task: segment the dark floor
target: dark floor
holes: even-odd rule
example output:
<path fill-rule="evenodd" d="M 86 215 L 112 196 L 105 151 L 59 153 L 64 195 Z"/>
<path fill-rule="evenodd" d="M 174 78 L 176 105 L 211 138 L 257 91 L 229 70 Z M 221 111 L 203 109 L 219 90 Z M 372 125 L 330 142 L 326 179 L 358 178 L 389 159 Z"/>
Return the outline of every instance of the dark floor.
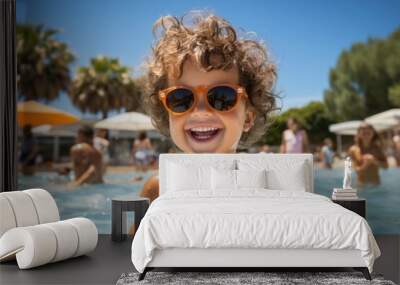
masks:
<path fill-rule="evenodd" d="M 110 235 L 99 235 L 98 243 L 96 250 L 86 256 L 82 256 L 75 258 L 62 261 L 27 270 L 19 270 L 16 262 L 9 262 L 0 264 L 0 285 L 17 284 L 115 284 L 122 273 L 127 272 L 132 272 L 134 268 L 130 258 L 131 244 L 129 240 L 120 243 L 112 242 Z"/>
<path fill-rule="evenodd" d="M 115 284 L 121 274 L 125 272 L 135 271 L 131 262 L 130 255 L 131 239 L 120 243 L 112 242 L 110 235 L 100 235 L 98 245 L 95 251 L 88 255 L 32 269 L 26 270 L 19 270 L 15 261 L 0 264 L 0 285 L 17 284 Z M 382 256 L 375 262 L 374 272 L 383 274 L 385 278 L 393 281 L 399 284 L 400 276 L 400 235 L 394 236 L 377 236 L 376 239 L 382 252 Z"/>

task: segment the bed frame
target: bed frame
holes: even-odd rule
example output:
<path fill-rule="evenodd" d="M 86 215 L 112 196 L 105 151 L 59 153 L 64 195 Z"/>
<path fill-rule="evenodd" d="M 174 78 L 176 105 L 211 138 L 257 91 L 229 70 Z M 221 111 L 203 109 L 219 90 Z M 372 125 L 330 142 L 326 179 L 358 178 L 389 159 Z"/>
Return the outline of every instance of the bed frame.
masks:
<path fill-rule="evenodd" d="M 353 268 L 354 270 L 361 271 L 367 280 L 372 279 L 359 250 L 338 250 L 316 249 L 242 249 L 234 248 L 218 249 L 170 248 L 171 249 L 156 250 L 152 260 L 145 269 L 139 276 L 139 280 L 143 280 L 147 272 L 158 268 L 169 269 L 174 268 L 197 269 L 206 269 L 210 271 L 223 268 L 229 271 L 255 271 L 269 271 L 272 269 L 278 269 L 286 271 L 290 271 L 297 268 L 304 270 L 308 268 L 321 271 L 324 269 L 347 268 Z"/>
<path fill-rule="evenodd" d="M 223 268 L 229 271 L 261 271 L 284 268 L 285 271 L 290 271 L 296 269 L 310 269 L 310 271 L 317 269 L 322 269 L 353 268 L 354 270 L 361 271 L 367 280 L 371 280 L 371 276 L 359 250 L 340 250 L 318 249 L 283 249 L 217 248 L 200 249 L 198 248 L 169 248 L 167 249 L 157 249 L 154 253 L 153 259 L 139 276 L 139 280 L 143 280 L 147 272 L 156 269 L 164 269 L 181 268 L 186 270 L 205 269 L 208 271 L 212 271 Z M 159 161 L 160 171 L 160 196 L 167 190 L 163 187 L 167 179 L 166 162 L 172 160 L 177 160 L 181 161 L 186 159 L 192 162 L 196 160 L 200 162 L 206 160 L 210 163 L 216 160 L 237 159 L 261 159 L 278 161 L 284 158 L 285 161 L 295 161 L 302 160 L 306 163 L 307 167 L 306 175 L 308 183 L 306 190 L 308 192 L 313 192 L 313 159 L 311 154 L 295 154 L 291 155 L 275 154 L 237 154 L 233 156 L 224 154 L 210 154 L 206 156 L 195 154 L 162 154 Z"/>

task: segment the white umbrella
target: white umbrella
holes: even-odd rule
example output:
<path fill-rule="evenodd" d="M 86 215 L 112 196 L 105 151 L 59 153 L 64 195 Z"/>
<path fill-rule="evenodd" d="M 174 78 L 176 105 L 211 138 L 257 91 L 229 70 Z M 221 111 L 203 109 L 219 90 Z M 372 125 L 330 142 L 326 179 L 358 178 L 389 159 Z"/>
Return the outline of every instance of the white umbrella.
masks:
<path fill-rule="evenodd" d="M 49 136 L 56 137 L 54 136 L 61 137 L 75 137 L 79 128 L 80 124 L 74 124 L 70 125 L 61 125 L 57 126 L 47 125 L 42 125 L 32 128 L 32 132 L 36 135 L 41 136 Z"/>
<path fill-rule="evenodd" d="M 362 122 L 363 121 L 357 120 L 355 121 L 349 121 L 330 125 L 329 127 L 329 131 L 334 133 L 336 134 L 337 144 L 337 149 L 340 156 L 342 153 L 342 140 L 341 136 L 344 135 L 355 135 L 357 132 L 358 127 L 359 127 Z"/>
<path fill-rule="evenodd" d="M 64 137 L 76 137 L 77 133 L 79 129 L 82 125 L 86 125 L 93 126 L 93 124 L 98 120 L 92 119 L 81 119 L 79 123 L 70 124 L 66 125 L 43 125 L 37 126 L 32 128 L 32 131 L 35 135 L 40 136 L 50 136 L 55 137 L 53 136 Z"/>
<path fill-rule="evenodd" d="M 94 126 L 95 128 L 99 128 L 111 130 L 121 130 L 134 131 L 153 130 L 155 129 L 151 122 L 151 118 L 144 114 L 136 112 L 128 112 L 97 122 Z"/>
<path fill-rule="evenodd" d="M 369 123 L 374 127 L 376 131 L 381 132 L 389 130 L 394 128 L 395 126 L 400 124 L 400 120 L 396 121 L 395 117 L 389 117 L 388 114 L 383 114 L 387 112 L 383 112 L 372 116 L 366 119 L 365 122 Z M 360 125 L 363 121 L 359 121 L 348 121 L 340 123 L 330 125 L 329 128 L 330 132 L 332 132 L 338 135 L 356 135 L 358 129 Z"/>
<path fill-rule="evenodd" d="M 362 122 L 363 121 L 357 120 L 355 121 L 350 121 L 334 124 L 330 125 L 329 128 L 330 132 L 332 132 L 338 135 L 355 135 L 357 132 L 358 127 L 359 127 Z"/>
<path fill-rule="evenodd" d="M 375 127 L 379 131 L 389 130 L 392 129 L 397 126 L 400 126 L 400 108 L 396 108 L 398 109 L 392 109 L 376 114 L 365 119 L 365 121 L 369 123 Z"/>

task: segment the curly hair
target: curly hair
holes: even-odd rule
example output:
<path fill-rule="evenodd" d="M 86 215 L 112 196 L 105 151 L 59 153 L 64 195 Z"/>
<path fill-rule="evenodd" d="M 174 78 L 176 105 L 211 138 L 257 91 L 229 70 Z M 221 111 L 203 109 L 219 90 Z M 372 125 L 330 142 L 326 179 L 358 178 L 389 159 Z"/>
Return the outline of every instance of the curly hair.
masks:
<path fill-rule="evenodd" d="M 245 88 L 249 98 L 248 106 L 255 112 L 255 120 L 252 128 L 247 132 L 243 132 L 238 147 L 249 147 L 263 136 L 269 124 L 270 113 L 276 109 L 276 95 L 272 94 L 276 78 L 276 67 L 270 58 L 264 45 L 259 41 L 249 38 L 238 38 L 237 33 L 229 22 L 220 17 L 202 11 L 200 12 L 191 12 L 180 18 L 169 16 L 160 17 L 154 25 L 153 32 L 156 38 L 156 42 L 153 47 L 152 52 L 146 63 L 148 83 L 148 91 L 143 99 L 145 111 L 151 116 L 154 125 L 165 136 L 170 137 L 168 114 L 158 98 L 159 91 L 168 87 L 168 78 L 179 78 L 182 73 L 183 65 L 186 59 L 192 57 L 204 71 L 219 70 L 217 69 L 227 70 L 237 65 L 239 72 L 239 84 Z M 218 61 L 212 60 L 212 56 L 218 56 Z"/>

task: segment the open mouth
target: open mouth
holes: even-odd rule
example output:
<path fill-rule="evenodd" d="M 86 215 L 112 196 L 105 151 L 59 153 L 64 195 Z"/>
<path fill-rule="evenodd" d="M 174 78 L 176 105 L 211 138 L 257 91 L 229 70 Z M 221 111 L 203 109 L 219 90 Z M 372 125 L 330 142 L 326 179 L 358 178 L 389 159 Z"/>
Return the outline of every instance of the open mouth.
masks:
<path fill-rule="evenodd" d="M 200 127 L 198 128 L 192 128 L 188 130 L 187 131 L 187 132 L 191 138 L 197 142 L 206 142 L 210 141 L 216 137 L 222 130 L 223 129 L 211 127 Z"/>

